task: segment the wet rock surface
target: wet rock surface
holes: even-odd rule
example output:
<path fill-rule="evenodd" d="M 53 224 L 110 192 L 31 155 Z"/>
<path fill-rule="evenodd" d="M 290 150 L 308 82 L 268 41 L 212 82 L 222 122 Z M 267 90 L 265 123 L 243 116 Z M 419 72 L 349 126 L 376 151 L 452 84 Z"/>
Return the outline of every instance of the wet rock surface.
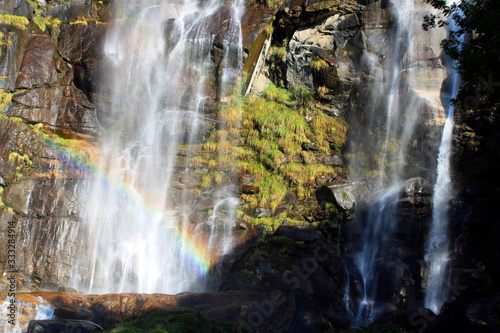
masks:
<path fill-rule="evenodd" d="M 104 332 L 103 328 L 96 324 L 90 321 L 84 320 L 34 320 L 30 322 L 26 333 L 54 333 L 52 332 L 68 333 L 72 332 L 91 333 Z"/>
<path fill-rule="evenodd" d="M 71 244 L 62 242 L 61 235 L 80 235 L 79 204 L 75 199 L 76 184 L 86 176 L 79 161 L 68 158 L 54 141 L 43 139 L 31 124 L 42 124 L 48 132 L 55 132 L 66 138 L 95 140 L 99 133 L 99 121 L 104 121 L 105 113 L 96 114 L 96 98 L 98 80 L 105 72 L 101 44 L 109 24 L 64 24 L 82 15 L 97 15 L 89 1 L 70 1 L 45 12 L 63 22 L 58 30 L 22 29 L 1 24 L 0 31 L 9 35 L 10 45 L 3 46 L 0 61 L 0 88 L 13 94 L 11 103 L 1 113 L 23 120 L 0 118 L 0 186 L 2 190 L 2 213 L 0 217 L 0 242 L 4 244 L 8 222 L 18 221 L 17 243 L 27 245 L 19 258 L 19 281 L 23 289 L 57 290 L 65 287 L 71 277 L 70 268 L 86 241 L 76 236 Z M 220 319 L 236 321 L 242 319 L 248 327 L 262 331 L 318 331 L 334 327 L 348 329 L 353 319 L 348 306 L 361 302 L 362 288 L 352 257 L 364 232 L 349 214 L 366 215 L 366 207 L 362 200 L 371 189 L 353 180 L 314 180 L 315 197 L 303 201 L 289 195 L 275 211 L 260 207 L 254 210 L 257 218 L 277 216 L 283 210 L 293 210 L 296 218 L 307 223 L 331 220 L 315 228 L 299 228 L 283 225 L 265 236 L 263 231 L 224 260 L 222 292 L 178 295 L 84 295 L 61 293 L 36 293 L 55 306 L 56 325 L 66 325 L 65 320 L 90 320 L 107 329 L 116 326 L 124 315 L 139 319 L 155 309 L 187 308 Z M 459 113 L 463 123 L 456 137 L 459 149 L 454 177 L 458 180 L 458 194 L 452 201 L 453 226 L 451 232 L 456 242 L 453 257 L 451 299 L 438 317 L 421 307 L 425 286 L 423 245 L 430 228 L 432 181 L 421 177 L 404 184 L 399 192 L 398 227 L 390 241 L 393 245 L 391 256 L 377 264 L 386 267 L 379 293 L 391 313 L 379 321 L 385 324 L 400 323 L 408 328 L 428 332 L 498 332 L 499 290 L 496 282 L 500 277 L 497 203 L 498 129 L 497 110 L 487 109 Z M 312 1 L 293 0 L 285 2 L 277 12 L 260 6 L 250 7 L 243 18 L 243 43 L 247 54 L 275 13 L 273 37 L 277 46 L 286 47 L 286 54 L 279 65 L 262 70 L 269 80 L 281 81 L 290 88 L 305 86 L 316 91 L 322 86 L 321 108 L 331 117 L 343 116 L 346 111 L 353 133 L 369 137 L 360 124 L 368 120 L 357 111 L 366 106 L 354 97 L 384 78 L 382 60 L 388 53 L 388 35 L 393 19 L 388 1 Z M 440 107 L 437 97 L 446 71 L 441 67 L 434 45 L 427 45 L 420 34 L 413 45 L 420 69 L 402 78 L 433 121 Z M 216 25 L 228 20 L 228 6 L 222 6 L 212 17 L 214 41 L 211 47 L 214 66 L 220 65 L 222 57 L 222 40 L 227 31 L 227 24 L 221 29 Z M 203 220 L 207 211 L 214 208 L 217 196 L 192 191 L 186 202 L 195 203 L 193 221 Z M 18 15 L 32 15 L 33 9 L 29 2 L 5 0 L 0 6 L 1 10 Z M 248 174 L 240 174 L 240 193 L 257 196 L 260 190 Z M 331 156 L 320 160 L 323 164 L 342 167 L 346 164 L 337 147 L 332 147 Z M 175 184 L 180 188 L 189 183 L 194 189 L 200 181 L 180 171 Z M 210 113 L 215 109 L 217 92 L 213 92 L 212 100 L 206 102 L 207 128 L 213 125 Z M 423 128 L 422 137 L 410 145 L 422 150 L 429 148 L 425 136 L 433 134 Z M 317 152 L 318 146 L 312 143 L 303 147 L 306 151 Z M 47 323 L 34 323 L 33 333 Z M 437 78 L 423 85 L 421 77 Z M 1 254 L 1 267 L 5 271 L 5 254 Z M 345 294 L 348 287 L 351 304 L 346 303 Z"/>

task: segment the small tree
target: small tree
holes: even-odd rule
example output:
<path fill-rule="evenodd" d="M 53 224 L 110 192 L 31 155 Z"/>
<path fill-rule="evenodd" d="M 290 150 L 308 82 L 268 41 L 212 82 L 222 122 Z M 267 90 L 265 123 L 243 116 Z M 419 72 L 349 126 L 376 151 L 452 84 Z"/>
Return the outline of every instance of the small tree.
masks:
<path fill-rule="evenodd" d="M 447 55 L 457 63 L 456 68 L 464 83 L 460 91 L 456 101 L 468 108 L 474 108 L 481 104 L 492 104 L 500 101 L 500 29 L 498 25 L 500 21 L 500 0 L 458 0 L 453 3 L 445 0 L 425 0 L 441 12 L 437 15 L 431 14 L 425 16 L 423 26 L 425 30 L 439 26 L 450 25 L 449 37 L 442 41 L 442 46 Z M 466 42 L 462 42 L 460 36 L 466 35 Z"/>

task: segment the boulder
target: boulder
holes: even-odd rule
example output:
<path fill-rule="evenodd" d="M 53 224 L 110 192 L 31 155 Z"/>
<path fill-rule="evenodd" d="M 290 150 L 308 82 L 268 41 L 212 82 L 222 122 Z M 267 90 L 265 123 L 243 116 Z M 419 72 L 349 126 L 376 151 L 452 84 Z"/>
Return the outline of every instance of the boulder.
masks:
<path fill-rule="evenodd" d="M 362 181 L 345 181 L 332 185 L 328 186 L 332 193 L 335 201 L 334 202 L 339 208 L 345 211 L 351 210 L 354 206 L 356 202 L 360 200 L 368 191 L 368 187 L 366 182 Z"/>
<path fill-rule="evenodd" d="M 72 333 L 76 332 L 83 333 L 91 333 L 104 332 L 103 328 L 95 323 L 85 320 L 32 320 L 29 324 L 27 331 L 27 333 Z"/>

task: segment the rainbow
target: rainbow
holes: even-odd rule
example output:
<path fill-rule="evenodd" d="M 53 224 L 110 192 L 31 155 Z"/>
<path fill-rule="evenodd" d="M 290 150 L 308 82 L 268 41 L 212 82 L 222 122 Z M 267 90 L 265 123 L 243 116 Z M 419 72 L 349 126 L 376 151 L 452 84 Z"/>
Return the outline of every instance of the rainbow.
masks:
<path fill-rule="evenodd" d="M 135 188 L 132 196 L 132 188 L 130 184 L 125 181 L 119 182 L 106 175 L 106 170 L 100 165 L 99 160 L 94 148 L 87 142 L 83 140 L 71 140 L 69 144 L 65 144 L 50 135 L 43 135 L 46 146 L 56 151 L 59 164 L 70 168 L 79 172 L 82 177 L 90 177 L 95 179 L 114 191 L 118 191 L 125 199 L 136 202 L 137 192 Z M 183 250 L 188 260 L 187 265 L 201 276 L 205 276 L 216 259 L 208 253 L 206 241 L 189 230 L 184 231 L 178 226 L 173 229 L 175 233 L 176 248 Z M 162 213 L 160 205 L 143 193 L 139 193 L 141 198 L 141 209 L 147 214 L 151 216 L 158 216 Z"/>

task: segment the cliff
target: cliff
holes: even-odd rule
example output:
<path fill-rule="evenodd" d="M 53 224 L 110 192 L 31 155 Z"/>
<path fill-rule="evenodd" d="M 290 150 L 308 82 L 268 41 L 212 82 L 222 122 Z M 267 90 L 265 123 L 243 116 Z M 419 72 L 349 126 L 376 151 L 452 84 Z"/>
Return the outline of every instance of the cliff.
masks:
<path fill-rule="evenodd" d="M 229 6 L 222 6 L 208 18 L 214 42 L 210 46 L 211 76 L 204 104 L 203 129 L 192 146 L 179 145 L 172 193 L 167 205 L 186 209 L 194 229 L 214 211 L 224 189 L 235 184 L 239 200 L 237 218 L 238 245 L 210 268 L 220 281 L 218 292 L 180 295 L 141 294 L 77 295 L 58 291 L 83 292 L 70 287 L 73 276 L 90 276 L 89 267 L 77 264 L 90 247 L 81 213 L 88 197 L 80 197 L 81 186 L 92 177 L 104 125 L 114 121 L 107 112 L 109 92 L 98 87 L 105 74 L 102 43 L 111 26 L 110 1 L 64 1 L 3 1 L 0 28 L 0 196 L 0 244 L 8 244 L 10 224 L 15 223 L 17 291 L 34 291 L 22 300 L 36 304 L 38 295 L 54 306 L 56 319 L 91 320 L 110 330 L 124 319 L 139 319 L 158 309 L 191 309 L 217 319 L 239 322 L 241 330 L 311 332 L 365 327 L 356 318 L 367 292 L 357 262 L 370 222 L 371 207 L 380 196 L 378 178 L 390 178 L 393 171 L 401 181 L 391 189 L 396 194 L 394 224 L 382 252 L 376 257 L 378 318 L 371 328 L 393 327 L 420 332 L 498 332 L 498 249 L 495 202 L 499 187 L 495 176 L 498 154 L 496 107 L 457 111 L 455 119 L 452 179 L 456 189 L 450 200 L 450 238 L 452 242 L 448 300 L 438 316 L 423 308 L 428 270 L 424 250 L 431 229 L 433 185 L 436 179 L 436 159 L 445 113 L 443 107 L 449 89 L 448 74 L 439 46 L 444 31 L 432 35 L 420 30 L 420 15 L 431 9 L 418 1 L 410 24 L 415 32 L 410 44 L 399 44 L 398 18 L 392 1 L 360 0 L 288 0 L 283 3 L 248 3 L 241 22 L 245 63 L 242 87 L 250 93 L 245 97 L 227 97 L 221 85 Z M 394 123 L 413 124 L 408 137 L 386 125 L 389 88 L 393 71 L 392 57 L 396 57 L 402 67 L 397 79 L 400 109 L 415 111 L 417 121 L 405 112 Z M 10 271 L 6 251 L 0 253 L 0 272 Z M 11 283 L 3 273 L 0 284 L 7 291 Z M 165 22 L 165 34 L 172 32 L 172 22 Z M 387 141 L 385 154 L 378 150 Z"/>

